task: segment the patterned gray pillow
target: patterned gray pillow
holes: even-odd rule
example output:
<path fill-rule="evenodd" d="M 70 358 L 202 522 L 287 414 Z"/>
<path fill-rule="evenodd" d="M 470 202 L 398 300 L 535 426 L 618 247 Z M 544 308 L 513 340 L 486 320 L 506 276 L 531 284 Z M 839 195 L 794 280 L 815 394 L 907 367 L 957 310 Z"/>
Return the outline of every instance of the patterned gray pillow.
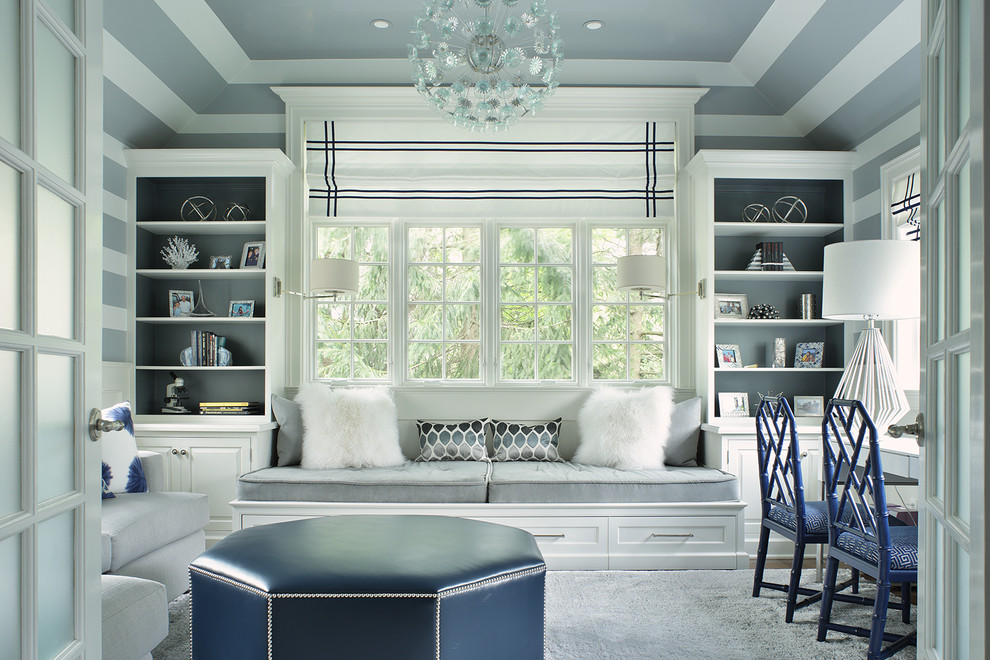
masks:
<path fill-rule="evenodd" d="M 419 462 L 452 460 L 465 461 L 472 460 L 489 461 L 485 443 L 485 428 L 489 421 L 488 418 L 458 423 L 431 422 L 418 420 L 417 426 L 422 454 L 415 460 Z"/>
<path fill-rule="evenodd" d="M 494 432 L 493 443 L 495 461 L 533 461 L 562 462 L 557 449 L 562 417 L 539 425 L 529 426 L 516 423 L 492 420 Z"/>

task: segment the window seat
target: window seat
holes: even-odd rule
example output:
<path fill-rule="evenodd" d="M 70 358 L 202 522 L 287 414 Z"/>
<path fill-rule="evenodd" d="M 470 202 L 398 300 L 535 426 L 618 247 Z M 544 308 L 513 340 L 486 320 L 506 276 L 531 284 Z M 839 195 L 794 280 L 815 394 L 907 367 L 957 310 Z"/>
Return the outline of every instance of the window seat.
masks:
<path fill-rule="evenodd" d="M 320 470 L 307 470 L 297 466 L 263 468 L 240 476 L 237 499 L 233 503 L 234 529 L 316 516 L 356 514 L 443 514 L 489 521 L 525 529 L 535 535 L 550 569 L 572 569 L 748 568 L 742 541 L 744 503 L 739 500 L 739 481 L 731 474 L 705 467 L 671 467 L 661 470 L 623 470 L 572 463 L 448 461 L 419 463 L 409 462 L 399 467 Z"/>

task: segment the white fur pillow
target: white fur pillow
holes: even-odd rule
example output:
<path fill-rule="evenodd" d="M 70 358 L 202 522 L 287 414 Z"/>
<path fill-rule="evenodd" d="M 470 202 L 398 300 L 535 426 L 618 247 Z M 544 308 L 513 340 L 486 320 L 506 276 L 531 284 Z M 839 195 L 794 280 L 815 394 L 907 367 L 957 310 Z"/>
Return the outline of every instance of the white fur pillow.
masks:
<path fill-rule="evenodd" d="M 380 388 L 331 389 L 323 384 L 311 384 L 302 388 L 295 398 L 300 405 L 304 431 L 303 436 L 301 466 L 307 469 L 325 469 L 351 467 L 386 467 L 399 465 L 407 461 L 400 450 L 396 407 L 388 391 Z"/>
<path fill-rule="evenodd" d="M 579 412 L 577 419 L 582 439 L 574 456 L 574 462 L 625 469 L 664 469 L 664 448 L 669 435 L 673 406 L 673 391 L 668 387 L 653 387 L 634 391 L 623 391 L 615 389 L 602 389 L 592 393 Z"/>

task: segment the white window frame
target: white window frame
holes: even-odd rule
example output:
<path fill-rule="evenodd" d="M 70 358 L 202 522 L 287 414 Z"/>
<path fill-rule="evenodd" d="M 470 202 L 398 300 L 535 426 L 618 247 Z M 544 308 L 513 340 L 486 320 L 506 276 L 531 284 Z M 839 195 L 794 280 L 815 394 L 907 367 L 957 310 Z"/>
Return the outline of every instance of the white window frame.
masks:
<path fill-rule="evenodd" d="M 603 227 L 624 229 L 655 228 L 661 231 L 661 254 L 669 254 L 672 248 L 674 221 L 670 219 L 595 218 L 566 221 L 544 218 L 486 218 L 427 220 L 416 218 L 350 218 L 312 221 L 309 233 L 311 258 L 316 256 L 318 232 L 324 227 L 388 226 L 389 230 L 389 308 L 388 333 L 389 377 L 385 379 L 320 379 L 316 377 L 317 349 L 315 304 L 308 305 L 304 317 L 306 325 L 303 354 L 308 366 L 306 372 L 312 381 L 360 385 L 388 384 L 392 386 L 489 388 L 570 387 L 586 388 L 593 385 L 673 384 L 670 354 L 672 340 L 669 307 L 665 302 L 653 303 L 664 305 L 664 378 L 656 380 L 594 380 L 592 376 L 592 301 L 591 289 L 593 262 L 591 237 L 594 229 Z M 573 230 L 572 346 L 573 346 L 572 378 L 568 380 L 503 380 L 500 375 L 499 354 L 500 349 L 499 232 L 501 228 L 514 226 L 530 228 L 568 227 Z M 409 230 L 418 227 L 481 227 L 481 378 L 475 380 L 412 379 L 408 373 L 408 234 Z M 631 300 L 620 305 L 637 304 Z M 630 344 L 628 339 L 617 343 Z"/>
<path fill-rule="evenodd" d="M 881 213 L 882 239 L 898 240 L 897 226 L 890 209 L 893 202 L 892 194 L 894 182 L 918 172 L 920 185 L 921 150 L 919 145 L 881 166 Z M 884 322 L 881 327 L 888 344 L 895 367 L 895 372 L 899 373 L 912 363 L 919 369 L 918 375 L 913 382 L 920 387 L 920 361 L 921 356 L 920 333 L 920 319 L 908 319 L 904 320 Z M 916 387 L 904 390 L 912 410 L 920 410 L 920 390 Z M 913 352 L 915 359 L 904 358 Z M 916 341 L 909 339 L 905 341 L 905 337 L 913 337 Z"/>

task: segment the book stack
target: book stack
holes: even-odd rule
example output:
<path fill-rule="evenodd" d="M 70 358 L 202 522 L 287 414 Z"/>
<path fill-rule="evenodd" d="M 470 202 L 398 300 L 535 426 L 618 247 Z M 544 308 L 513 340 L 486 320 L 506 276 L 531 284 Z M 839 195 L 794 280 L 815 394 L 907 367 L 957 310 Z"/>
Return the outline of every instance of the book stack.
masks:
<path fill-rule="evenodd" d="M 779 271 L 783 270 L 783 259 L 782 242 L 778 241 L 765 241 L 755 246 L 761 251 L 761 266 L 763 271 Z"/>
<path fill-rule="evenodd" d="M 259 402 L 235 401 L 204 401 L 199 404 L 199 414 L 222 415 L 254 415 L 263 414 L 264 410 L 262 406 Z"/>
<path fill-rule="evenodd" d="M 226 338 L 209 331 L 191 330 L 191 344 L 194 363 L 192 366 L 221 366 L 219 357 L 220 349 L 224 347 Z"/>

